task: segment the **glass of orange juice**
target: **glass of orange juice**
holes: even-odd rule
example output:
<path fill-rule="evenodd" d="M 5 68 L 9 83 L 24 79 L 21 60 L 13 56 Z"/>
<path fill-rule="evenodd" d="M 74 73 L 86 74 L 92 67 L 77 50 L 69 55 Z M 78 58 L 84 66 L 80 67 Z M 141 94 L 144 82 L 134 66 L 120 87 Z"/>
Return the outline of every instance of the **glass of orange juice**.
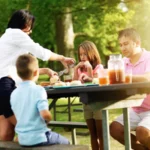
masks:
<path fill-rule="evenodd" d="M 125 72 L 125 83 L 132 83 L 132 68 L 127 68 Z"/>
<path fill-rule="evenodd" d="M 70 74 L 65 75 L 63 76 L 64 80 L 64 82 L 71 82 L 72 80 L 72 75 Z"/>
<path fill-rule="evenodd" d="M 108 73 L 108 69 L 102 69 L 99 74 L 99 84 L 100 86 L 104 85 L 108 85 L 109 83 Z"/>

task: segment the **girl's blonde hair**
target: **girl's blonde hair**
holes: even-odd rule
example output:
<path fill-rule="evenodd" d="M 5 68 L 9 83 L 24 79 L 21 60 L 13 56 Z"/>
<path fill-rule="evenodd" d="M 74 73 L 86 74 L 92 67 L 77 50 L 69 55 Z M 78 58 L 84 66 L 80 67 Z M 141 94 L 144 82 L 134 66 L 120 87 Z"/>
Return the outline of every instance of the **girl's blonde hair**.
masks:
<path fill-rule="evenodd" d="M 101 59 L 98 51 L 96 46 L 93 42 L 89 41 L 85 41 L 81 43 L 78 48 L 78 55 L 79 61 L 81 61 L 80 56 L 80 52 L 79 51 L 82 46 L 82 49 L 84 49 L 87 55 L 89 61 L 92 66 L 93 70 L 98 64 L 101 64 Z"/>

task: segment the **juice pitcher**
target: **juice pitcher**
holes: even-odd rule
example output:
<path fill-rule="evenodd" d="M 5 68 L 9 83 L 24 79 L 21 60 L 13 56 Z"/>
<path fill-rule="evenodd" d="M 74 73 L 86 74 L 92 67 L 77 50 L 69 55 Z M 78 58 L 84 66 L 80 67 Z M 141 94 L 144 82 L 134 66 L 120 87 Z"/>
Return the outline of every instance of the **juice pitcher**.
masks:
<path fill-rule="evenodd" d="M 112 54 L 114 55 L 110 55 L 108 62 L 108 73 L 109 83 L 112 84 L 124 83 L 125 81 L 125 75 L 124 62 L 123 62 L 121 54 Z"/>

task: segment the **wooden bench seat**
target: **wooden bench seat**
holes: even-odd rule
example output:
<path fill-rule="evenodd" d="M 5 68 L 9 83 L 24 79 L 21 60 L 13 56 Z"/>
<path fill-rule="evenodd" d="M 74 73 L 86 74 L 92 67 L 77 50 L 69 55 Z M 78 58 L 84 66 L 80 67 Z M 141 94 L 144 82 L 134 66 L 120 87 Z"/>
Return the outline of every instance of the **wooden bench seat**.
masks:
<path fill-rule="evenodd" d="M 83 128 L 87 129 L 87 124 L 84 122 L 75 122 L 61 121 L 50 121 L 48 124 L 48 126 L 53 127 L 65 127 L 71 129 L 72 143 L 72 144 L 76 145 L 77 141 L 76 143 L 76 128 Z"/>
<path fill-rule="evenodd" d="M 89 147 L 85 145 L 59 145 L 43 146 L 35 147 L 31 147 L 25 148 L 27 147 L 21 147 L 18 143 L 14 142 L 6 142 L 0 141 L 0 150 L 89 150 Z"/>

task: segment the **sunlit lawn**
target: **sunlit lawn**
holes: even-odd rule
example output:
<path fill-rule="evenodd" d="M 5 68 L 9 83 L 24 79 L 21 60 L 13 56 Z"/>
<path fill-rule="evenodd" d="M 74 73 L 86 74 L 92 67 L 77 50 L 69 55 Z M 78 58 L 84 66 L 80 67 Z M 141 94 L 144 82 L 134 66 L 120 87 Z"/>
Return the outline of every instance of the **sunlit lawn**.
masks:
<path fill-rule="evenodd" d="M 88 129 L 76 129 L 77 135 L 77 143 L 80 145 L 88 145 L 90 148 L 90 138 L 88 133 Z M 83 113 L 84 112 L 74 112 L 74 109 L 78 108 L 82 108 L 82 105 L 78 105 L 80 106 L 71 106 L 71 117 L 72 121 L 84 122 Z M 62 113 L 68 111 L 67 107 L 56 107 L 57 111 L 59 111 L 56 116 L 57 121 L 67 121 L 68 119 L 68 113 Z M 71 143 L 71 131 L 70 133 L 67 129 L 61 128 L 54 128 L 54 131 L 58 132 L 68 138 L 70 141 Z M 111 150 L 124 150 L 124 146 L 123 146 L 113 139 L 111 137 Z M 109 113 L 109 122 L 110 122 L 116 118 L 121 112 L 121 110 L 120 109 L 116 109 L 114 110 L 110 110 Z M 63 104 L 63 105 L 68 103 L 68 99 L 62 98 L 57 101 L 57 105 L 59 105 Z M 72 102 L 74 100 L 73 104 L 75 104 L 79 103 L 79 99 L 77 98 L 72 98 Z M 82 133 L 84 135 L 78 135 L 78 133 Z M 52 115 L 53 113 L 53 108 L 51 111 Z M 50 99 L 49 101 L 51 101 Z"/>

